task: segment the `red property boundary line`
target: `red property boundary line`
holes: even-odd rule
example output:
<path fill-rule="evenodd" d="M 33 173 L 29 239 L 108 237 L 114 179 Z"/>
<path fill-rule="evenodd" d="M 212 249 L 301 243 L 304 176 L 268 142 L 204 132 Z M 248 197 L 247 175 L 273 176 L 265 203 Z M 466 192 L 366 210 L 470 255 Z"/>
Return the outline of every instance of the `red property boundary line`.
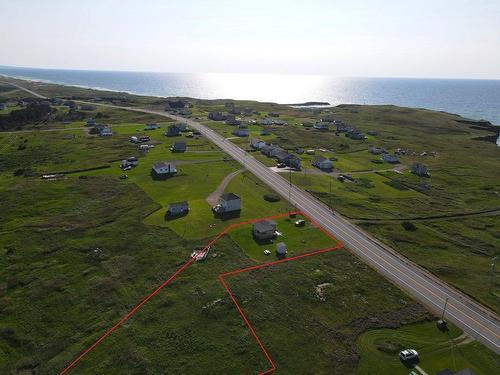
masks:
<path fill-rule="evenodd" d="M 205 247 L 195 254 L 166 280 L 110 328 L 92 344 L 75 358 L 65 369 L 60 372 L 60 375 L 66 374 L 74 367 L 88 354 L 141 308 L 146 303 L 155 295 L 178 276 L 190 265 L 194 262 L 197 257 L 205 252 L 224 235 L 232 229 L 241 226 L 255 223 L 263 220 L 276 219 L 292 215 L 300 215 L 304 217 L 314 226 L 319 229 L 336 243 L 336 246 L 307 253 L 291 257 L 232 271 L 218 275 L 218 277 L 230 297 L 245 323 L 254 337 L 271 367 L 264 372 L 260 372 L 259 375 L 266 375 L 274 373 L 276 366 L 238 303 L 224 279 L 224 277 L 229 276 L 286 262 L 288 262 L 342 248 L 343 244 L 314 221 L 306 214 L 301 211 L 292 211 L 285 213 L 241 222 L 232 224 L 227 227 L 208 243 Z"/>

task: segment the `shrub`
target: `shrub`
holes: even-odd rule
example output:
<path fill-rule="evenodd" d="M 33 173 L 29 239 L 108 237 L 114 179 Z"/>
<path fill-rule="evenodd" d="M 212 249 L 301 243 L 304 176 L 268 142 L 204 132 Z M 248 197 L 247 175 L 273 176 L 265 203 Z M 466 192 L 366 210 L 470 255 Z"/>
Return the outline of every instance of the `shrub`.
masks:
<path fill-rule="evenodd" d="M 408 221 L 405 221 L 401 224 L 406 231 L 416 231 L 417 229 L 417 227 L 412 223 Z"/>
<path fill-rule="evenodd" d="M 281 200 L 280 196 L 276 194 L 272 193 L 269 193 L 264 195 L 264 200 L 265 200 L 269 202 L 277 202 Z"/>

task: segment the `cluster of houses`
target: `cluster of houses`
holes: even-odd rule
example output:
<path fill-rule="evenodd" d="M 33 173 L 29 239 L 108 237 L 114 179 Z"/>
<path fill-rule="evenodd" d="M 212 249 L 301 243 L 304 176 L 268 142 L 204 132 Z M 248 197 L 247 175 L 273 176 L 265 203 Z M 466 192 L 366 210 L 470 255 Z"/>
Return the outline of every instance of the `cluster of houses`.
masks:
<path fill-rule="evenodd" d="M 86 126 L 91 128 L 89 132 L 91 134 L 97 134 L 102 137 L 106 137 L 114 135 L 113 134 L 111 130 L 107 125 L 103 124 L 97 124 L 97 123 L 93 118 L 89 118 L 86 122 Z"/>
<path fill-rule="evenodd" d="M 237 213 L 241 211 L 241 198 L 237 195 L 233 193 L 226 193 L 221 195 L 216 205 L 212 209 L 213 212 L 218 215 L 224 215 L 233 213 Z M 189 205 L 187 201 L 183 201 L 181 202 L 175 202 L 168 205 L 166 213 L 168 217 L 173 217 L 182 216 L 188 214 L 189 210 Z"/>
<path fill-rule="evenodd" d="M 263 141 L 257 139 L 253 139 L 250 144 L 251 147 L 256 150 L 260 150 L 261 153 L 267 157 L 276 159 L 278 163 L 283 165 L 297 170 L 301 170 L 301 159 L 296 155 L 290 153 L 284 149 L 276 145 L 268 145 Z"/>
<path fill-rule="evenodd" d="M 192 111 L 190 109 L 192 106 L 192 104 L 184 100 L 180 99 L 169 99 L 171 100 L 167 100 L 167 102 L 165 106 L 165 111 L 166 111 L 173 114 L 177 114 L 183 116 L 188 116 L 192 115 Z"/>

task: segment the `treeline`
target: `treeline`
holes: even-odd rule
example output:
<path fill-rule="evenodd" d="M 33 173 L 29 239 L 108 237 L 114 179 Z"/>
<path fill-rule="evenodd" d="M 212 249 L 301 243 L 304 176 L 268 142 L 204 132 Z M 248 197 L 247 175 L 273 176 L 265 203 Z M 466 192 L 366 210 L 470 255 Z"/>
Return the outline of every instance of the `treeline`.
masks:
<path fill-rule="evenodd" d="M 47 121 L 56 110 L 51 107 L 49 103 L 36 101 L 38 102 L 29 102 L 24 108 L 11 111 L 8 115 L 0 116 L 0 130 L 4 131 L 9 130 L 17 129 L 29 123 L 34 123 L 36 124 Z"/>

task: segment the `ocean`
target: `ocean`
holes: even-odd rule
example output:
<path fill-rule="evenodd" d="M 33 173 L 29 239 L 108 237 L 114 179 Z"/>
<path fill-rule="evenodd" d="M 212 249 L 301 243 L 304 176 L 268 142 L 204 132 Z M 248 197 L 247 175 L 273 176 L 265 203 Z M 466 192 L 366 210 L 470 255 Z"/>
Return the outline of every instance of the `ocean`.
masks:
<path fill-rule="evenodd" d="M 500 80 L 429 79 L 389 78 L 337 78 L 324 76 L 304 75 L 217 74 L 158 73 L 148 72 L 126 72 L 21 68 L 0 66 L 0 74 L 15 77 L 69 85 L 128 92 L 143 95 L 162 96 L 181 96 L 206 99 L 244 99 L 273 102 L 286 104 L 313 101 L 328 102 L 333 105 L 342 104 L 391 104 L 401 106 L 431 109 L 453 113 L 477 120 L 484 119 L 500 126 Z"/>

